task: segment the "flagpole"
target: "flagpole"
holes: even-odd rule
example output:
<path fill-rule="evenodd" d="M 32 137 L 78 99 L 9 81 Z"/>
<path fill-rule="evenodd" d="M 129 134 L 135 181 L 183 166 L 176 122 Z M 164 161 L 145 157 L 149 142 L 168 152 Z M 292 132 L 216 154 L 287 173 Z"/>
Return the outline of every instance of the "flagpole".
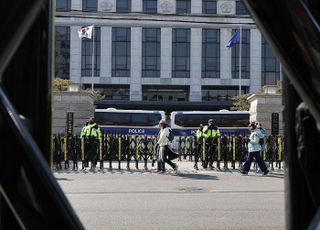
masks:
<path fill-rule="evenodd" d="M 241 72 L 242 56 L 242 26 L 240 26 L 240 39 L 239 44 L 240 42 L 239 47 L 239 96 L 241 96 L 241 86 L 242 82 L 240 81 L 242 81 L 241 77 L 242 71 Z"/>
<path fill-rule="evenodd" d="M 93 81 L 94 77 L 93 79 L 94 75 L 94 26 L 93 24 L 92 31 L 92 65 L 91 80 L 92 78 L 91 87 L 93 93 L 94 91 L 94 85 Z"/>

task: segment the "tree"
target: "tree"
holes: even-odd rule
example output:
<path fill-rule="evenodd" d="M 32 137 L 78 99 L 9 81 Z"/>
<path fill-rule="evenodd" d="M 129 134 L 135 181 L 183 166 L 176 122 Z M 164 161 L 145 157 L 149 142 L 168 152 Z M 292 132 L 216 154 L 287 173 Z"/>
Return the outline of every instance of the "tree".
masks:
<path fill-rule="evenodd" d="M 249 93 L 248 94 L 244 94 L 240 96 L 236 96 L 232 97 L 233 103 L 233 107 L 232 105 L 231 110 L 238 111 L 249 111 L 250 107 L 250 104 L 247 100 L 247 98 L 253 94 Z"/>

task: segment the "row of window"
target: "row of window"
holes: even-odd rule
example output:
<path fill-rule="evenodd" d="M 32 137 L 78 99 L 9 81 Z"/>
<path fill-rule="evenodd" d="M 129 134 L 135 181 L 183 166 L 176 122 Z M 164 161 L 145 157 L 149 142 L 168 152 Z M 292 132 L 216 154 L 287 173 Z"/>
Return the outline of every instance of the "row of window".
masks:
<path fill-rule="evenodd" d="M 191 14 L 191 0 L 176 0 L 176 14 Z M 202 0 L 202 14 L 217 14 L 217 0 Z M 132 5 L 132 0 L 116 0 L 116 12 L 122 13 L 126 13 L 131 12 Z M 157 0 L 143 0 L 143 13 L 158 13 L 157 4 Z M 82 0 L 82 10 L 88 12 L 97 12 L 98 0 Z M 71 11 L 71 0 L 56 0 L 56 11 Z M 245 6 L 241 0 L 236 0 L 236 15 L 248 15 L 248 12 Z"/>
<path fill-rule="evenodd" d="M 161 87 L 146 85 L 142 85 L 142 100 L 145 101 L 189 101 L 189 94 L 190 88 L 187 86 L 171 86 Z M 232 97 L 239 95 L 239 90 L 238 86 L 203 86 L 201 91 L 202 95 L 202 101 L 228 101 L 232 100 Z M 129 100 L 130 96 L 130 85 L 110 85 L 102 86 L 96 85 L 96 88 L 99 89 L 106 100 Z M 245 94 L 249 92 L 249 88 L 246 86 L 241 87 L 241 94 Z"/>
<path fill-rule="evenodd" d="M 142 77 L 160 77 L 161 61 L 161 28 L 142 28 Z M 131 32 L 130 28 L 112 28 L 112 77 L 130 77 L 131 49 Z M 172 30 L 172 78 L 190 78 L 190 29 L 176 28 Z M 203 78 L 220 78 L 220 29 L 202 29 L 202 61 L 201 65 Z M 101 50 L 100 27 L 94 27 L 94 51 L 92 52 L 93 41 L 89 39 L 83 38 L 82 42 L 81 63 L 81 76 L 92 76 L 92 61 L 94 61 L 94 76 L 100 76 L 100 55 Z M 56 31 L 56 76 L 65 78 L 69 78 L 70 46 L 70 27 L 57 26 Z M 279 80 L 280 67 L 279 63 L 267 43 L 263 38 L 262 47 L 262 68 L 263 84 L 272 84 Z M 250 30 L 242 29 L 241 79 L 249 79 L 250 75 Z M 239 78 L 239 46 L 234 46 L 231 50 L 231 58 L 232 78 Z"/>

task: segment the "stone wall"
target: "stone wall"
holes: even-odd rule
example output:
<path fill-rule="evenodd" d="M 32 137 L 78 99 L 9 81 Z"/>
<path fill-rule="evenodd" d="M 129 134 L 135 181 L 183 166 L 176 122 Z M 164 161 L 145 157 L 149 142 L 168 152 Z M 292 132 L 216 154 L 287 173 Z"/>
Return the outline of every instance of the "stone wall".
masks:
<path fill-rule="evenodd" d="M 279 113 L 279 134 L 282 135 L 283 133 L 283 118 L 282 113 L 284 107 L 282 103 L 282 95 L 277 86 L 264 86 L 262 92 L 257 92 L 259 93 L 254 94 L 247 99 L 250 103 L 250 121 L 259 121 L 266 130 L 268 135 L 270 135 L 272 130 L 272 113 Z"/>
<path fill-rule="evenodd" d="M 73 130 L 74 134 L 79 134 L 81 129 L 86 122 L 89 118 L 94 116 L 94 98 L 91 92 L 81 92 L 59 91 L 55 91 L 53 94 L 53 100 L 52 109 L 53 107 L 52 116 L 52 131 L 55 135 L 55 133 L 61 133 L 66 134 L 66 122 L 67 112 L 73 112 L 74 116 Z"/>

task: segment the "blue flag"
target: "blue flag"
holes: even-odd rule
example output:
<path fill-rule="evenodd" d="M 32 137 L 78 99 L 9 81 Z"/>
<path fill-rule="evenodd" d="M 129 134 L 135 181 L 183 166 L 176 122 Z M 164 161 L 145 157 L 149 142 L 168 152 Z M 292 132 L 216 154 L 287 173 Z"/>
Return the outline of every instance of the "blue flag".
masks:
<path fill-rule="evenodd" d="M 238 28 L 229 41 L 226 46 L 227 48 L 231 48 L 236 44 L 240 42 L 240 31 Z"/>

